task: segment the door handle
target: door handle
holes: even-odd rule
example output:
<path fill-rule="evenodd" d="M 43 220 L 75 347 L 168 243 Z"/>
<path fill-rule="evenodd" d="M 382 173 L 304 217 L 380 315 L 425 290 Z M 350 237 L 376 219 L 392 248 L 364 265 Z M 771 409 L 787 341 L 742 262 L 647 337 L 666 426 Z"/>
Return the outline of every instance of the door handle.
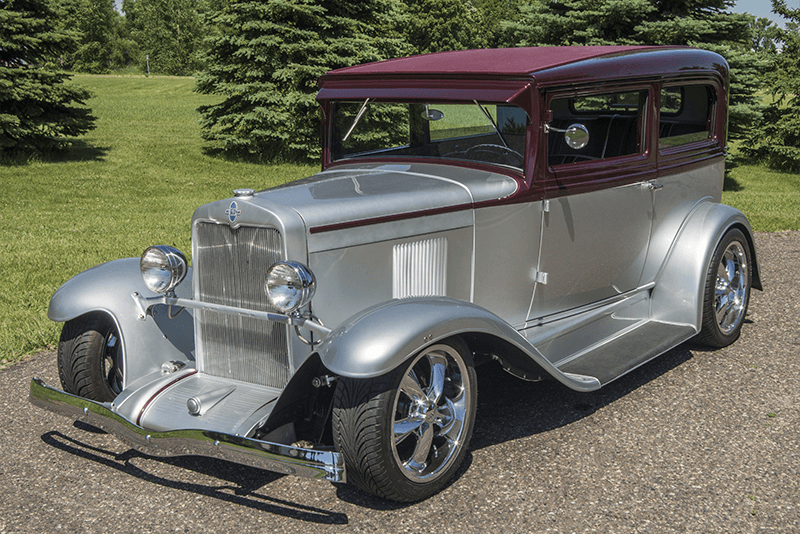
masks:
<path fill-rule="evenodd" d="M 657 191 L 663 188 L 663 184 L 658 184 L 653 181 L 647 181 L 649 182 L 645 182 L 646 188 L 647 187 L 652 191 Z"/>

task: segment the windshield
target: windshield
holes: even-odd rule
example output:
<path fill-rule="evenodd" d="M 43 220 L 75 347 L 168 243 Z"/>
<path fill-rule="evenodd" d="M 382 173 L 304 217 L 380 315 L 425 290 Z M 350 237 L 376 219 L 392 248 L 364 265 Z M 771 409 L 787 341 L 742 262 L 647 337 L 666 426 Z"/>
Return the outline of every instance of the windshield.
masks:
<path fill-rule="evenodd" d="M 363 158 L 408 158 L 463 160 L 494 164 L 522 170 L 525 161 L 524 152 L 526 128 L 529 123 L 527 115 L 521 108 L 506 104 L 473 102 L 461 104 L 441 103 L 375 102 L 368 99 L 354 102 L 335 102 L 333 108 L 333 122 L 332 157 L 333 161 Z"/>

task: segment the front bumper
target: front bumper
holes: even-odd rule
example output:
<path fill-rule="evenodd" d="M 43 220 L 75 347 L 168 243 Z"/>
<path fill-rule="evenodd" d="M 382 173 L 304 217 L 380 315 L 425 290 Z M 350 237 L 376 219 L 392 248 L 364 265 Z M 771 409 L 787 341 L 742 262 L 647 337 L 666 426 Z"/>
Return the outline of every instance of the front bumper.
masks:
<path fill-rule="evenodd" d="M 92 425 L 113 435 L 121 441 L 139 451 L 152 456 L 170 456 L 195 455 L 219 458 L 249 466 L 284 474 L 328 480 L 332 482 L 345 482 L 344 459 L 340 453 L 305 449 L 205 430 L 174 430 L 162 432 L 151 431 L 138 426 L 113 411 L 111 403 L 100 403 L 72 395 L 46 385 L 40 378 L 32 378 L 29 401 L 36 406 Z"/>

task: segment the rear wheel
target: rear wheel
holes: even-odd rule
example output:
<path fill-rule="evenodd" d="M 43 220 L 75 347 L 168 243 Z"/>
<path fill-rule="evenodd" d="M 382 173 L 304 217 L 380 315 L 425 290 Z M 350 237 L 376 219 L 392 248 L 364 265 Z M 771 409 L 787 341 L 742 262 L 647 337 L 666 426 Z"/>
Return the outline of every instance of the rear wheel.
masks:
<path fill-rule="evenodd" d="M 708 346 L 720 348 L 733 343 L 739 336 L 748 306 L 751 287 L 752 271 L 749 246 L 744 234 L 737 228 L 726 233 L 717 246 L 707 273 L 704 297 L 702 327 L 698 340 Z"/>
<path fill-rule="evenodd" d="M 411 502 L 425 498 L 439 491 L 451 479 L 464 457 L 473 429 L 477 398 L 476 377 L 471 354 L 465 344 L 458 338 L 451 338 L 423 350 L 403 365 L 386 375 L 372 379 L 354 379 L 341 377 L 338 382 L 334 401 L 333 430 L 336 447 L 345 457 L 348 481 L 373 494 L 397 501 Z"/>
<path fill-rule="evenodd" d="M 63 327 L 58 349 L 58 367 L 60 379 L 65 392 L 101 402 L 112 401 L 120 392 L 122 388 L 123 371 L 122 350 L 117 327 L 110 317 L 104 314 L 89 314 L 67 322 Z"/>

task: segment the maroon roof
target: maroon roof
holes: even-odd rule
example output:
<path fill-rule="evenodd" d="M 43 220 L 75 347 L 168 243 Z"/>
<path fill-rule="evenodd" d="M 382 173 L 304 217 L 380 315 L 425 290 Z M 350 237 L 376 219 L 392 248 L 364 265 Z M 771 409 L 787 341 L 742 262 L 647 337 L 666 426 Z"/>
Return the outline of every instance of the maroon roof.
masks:
<path fill-rule="evenodd" d="M 532 74 L 539 71 L 588 59 L 642 50 L 662 50 L 664 47 L 640 46 L 557 46 L 553 47 L 542 47 L 468 50 L 444 52 L 406 57 L 338 69 L 329 72 L 326 76 L 340 75 L 411 74 L 415 75 L 436 74 L 489 75 L 495 76 L 522 75 Z"/>
<path fill-rule="evenodd" d="M 678 75 L 718 75 L 722 81 L 727 79 L 728 66 L 723 57 L 713 52 L 686 47 L 634 46 L 570 46 L 464 50 L 413 56 L 354 66 L 330 71 L 320 78 L 317 99 L 321 101 L 341 99 L 387 99 L 445 100 L 470 101 L 474 99 L 512 102 L 522 106 L 521 94 L 529 88 L 604 83 L 619 80 L 666 78 Z"/>

